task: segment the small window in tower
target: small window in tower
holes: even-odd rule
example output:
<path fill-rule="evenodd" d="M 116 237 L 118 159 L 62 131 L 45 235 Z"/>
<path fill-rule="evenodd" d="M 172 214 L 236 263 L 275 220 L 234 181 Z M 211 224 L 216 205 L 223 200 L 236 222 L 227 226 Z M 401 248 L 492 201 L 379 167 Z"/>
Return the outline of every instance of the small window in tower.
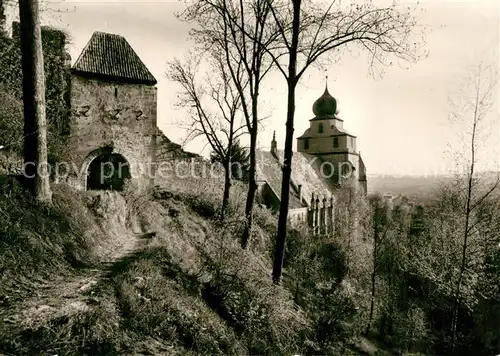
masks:
<path fill-rule="evenodd" d="M 318 129 L 318 133 L 322 134 L 324 129 L 323 124 L 324 123 L 319 123 Z"/>
<path fill-rule="evenodd" d="M 309 140 L 307 139 L 305 140 L 304 141 L 304 149 L 307 149 L 305 150 L 309 149 Z"/>
<path fill-rule="evenodd" d="M 114 93 L 115 99 L 118 95 L 118 90 L 115 86 Z"/>
<path fill-rule="evenodd" d="M 334 148 L 338 148 L 338 139 L 339 138 L 335 137 L 333 139 L 333 146 Z"/>

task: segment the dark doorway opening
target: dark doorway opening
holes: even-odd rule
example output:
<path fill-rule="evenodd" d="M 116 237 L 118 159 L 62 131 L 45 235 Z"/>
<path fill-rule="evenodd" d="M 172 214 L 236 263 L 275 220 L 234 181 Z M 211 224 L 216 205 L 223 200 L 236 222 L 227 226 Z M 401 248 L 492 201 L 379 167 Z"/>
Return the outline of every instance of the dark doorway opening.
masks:
<path fill-rule="evenodd" d="M 131 179 L 129 164 L 127 160 L 122 155 L 115 153 L 103 153 L 97 157 L 90 163 L 87 174 L 87 190 L 107 190 L 122 191 L 126 180 Z"/>

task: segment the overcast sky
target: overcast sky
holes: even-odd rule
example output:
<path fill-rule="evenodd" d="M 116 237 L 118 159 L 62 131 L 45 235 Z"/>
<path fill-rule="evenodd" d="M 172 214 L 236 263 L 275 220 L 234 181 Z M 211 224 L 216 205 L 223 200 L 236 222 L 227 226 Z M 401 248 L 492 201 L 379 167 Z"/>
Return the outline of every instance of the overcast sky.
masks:
<path fill-rule="evenodd" d="M 452 157 L 446 153 L 448 144 L 457 147 L 460 143 L 452 132 L 448 118 L 449 111 L 448 96 L 456 92 L 460 80 L 466 73 L 467 66 L 476 64 L 482 59 L 498 68 L 499 50 L 499 6 L 497 0 L 454 1 L 440 0 L 420 1 L 420 23 L 431 29 L 426 37 L 428 57 L 415 64 L 387 68 L 383 78 L 374 78 L 368 74 L 367 57 L 359 54 L 356 58 L 348 54 L 328 69 L 328 85 L 330 93 L 336 97 L 345 128 L 358 137 L 358 148 L 361 152 L 369 174 L 425 174 L 444 173 L 452 167 Z M 185 134 L 177 125 L 184 113 L 175 108 L 176 87 L 165 78 L 166 61 L 181 56 L 192 46 L 188 40 L 188 27 L 175 18 L 175 14 L 185 7 L 180 1 L 68 1 L 62 3 L 50 2 L 50 7 L 60 9 L 58 13 L 50 12 L 43 15 L 43 23 L 68 30 L 71 39 L 70 52 L 74 61 L 95 30 L 119 34 L 125 37 L 158 80 L 158 125 L 173 141 L 182 142 Z M 259 146 L 265 149 L 269 148 L 273 130 L 275 130 L 279 148 L 283 148 L 285 132 L 286 86 L 283 78 L 278 74 L 272 76 L 274 90 L 262 92 L 267 111 L 272 114 L 259 134 Z M 324 72 L 312 69 L 301 81 L 296 100 L 295 138 L 299 136 L 309 127 L 313 102 L 323 93 L 325 84 Z M 488 149 L 482 156 L 482 169 L 498 169 L 499 114 L 497 89 L 495 96 L 496 103 L 488 119 L 491 133 L 487 141 Z M 198 141 L 187 145 L 188 149 L 198 152 L 202 149 Z"/>

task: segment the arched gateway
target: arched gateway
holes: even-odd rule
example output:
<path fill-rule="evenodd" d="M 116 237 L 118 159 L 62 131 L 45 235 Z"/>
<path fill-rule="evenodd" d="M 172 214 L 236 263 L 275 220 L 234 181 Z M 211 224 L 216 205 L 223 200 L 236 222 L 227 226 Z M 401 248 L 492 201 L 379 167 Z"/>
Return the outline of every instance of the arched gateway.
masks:
<path fill-rule="evenodd" d="M 68 160 L 77 176 L 70 179 L 69 183 L 82 190 L 122 190 L 128 178 L 133 181 L 132 186 L 138 191 L 143 191 L 153 184 L 149 173 L 156 159 L 156 141 L 157 95 L 156 80 L 123 36 L 107 33 L 95 32 L 73 66 L 71 74 L 71 116 L 69 122 L 69 139 L 67 143 Z"/>
<path fill-rule="evenodd" d="M 127 180 L 131 179 L 130 168 L 128 161 L 120 153 L 106 152 L 102 152 L 90 162 L 87 172 L 86 190 L 107 190 L 122 191 Z"/>

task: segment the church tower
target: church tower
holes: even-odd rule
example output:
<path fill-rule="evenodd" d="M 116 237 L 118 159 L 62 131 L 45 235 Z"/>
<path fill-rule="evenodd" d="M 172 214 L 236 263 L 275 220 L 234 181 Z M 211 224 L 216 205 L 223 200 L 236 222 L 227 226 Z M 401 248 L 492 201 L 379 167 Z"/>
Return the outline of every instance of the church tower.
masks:
<path fill-rule="evenodd" d="M 324 162 L 330 162 L 335 172 L 329 172 L 339 184 L 344 185 L 351 182 L 362 188 L 366 193 L 366 170 L 360 154 L 357 150 L 356 145 L 356 136 L 349 133 L 343 128 L 343 121 L 339 116 L 338 104 L 336 99 L 330 94 L 326 83 L 325 91 L 322 96 L 315 101 L 312 108 L 314 116 L 310 121 L 310 127 L 305 131 L 303 135 L 297 138 L 297 151 L 316 156 Z"/>

